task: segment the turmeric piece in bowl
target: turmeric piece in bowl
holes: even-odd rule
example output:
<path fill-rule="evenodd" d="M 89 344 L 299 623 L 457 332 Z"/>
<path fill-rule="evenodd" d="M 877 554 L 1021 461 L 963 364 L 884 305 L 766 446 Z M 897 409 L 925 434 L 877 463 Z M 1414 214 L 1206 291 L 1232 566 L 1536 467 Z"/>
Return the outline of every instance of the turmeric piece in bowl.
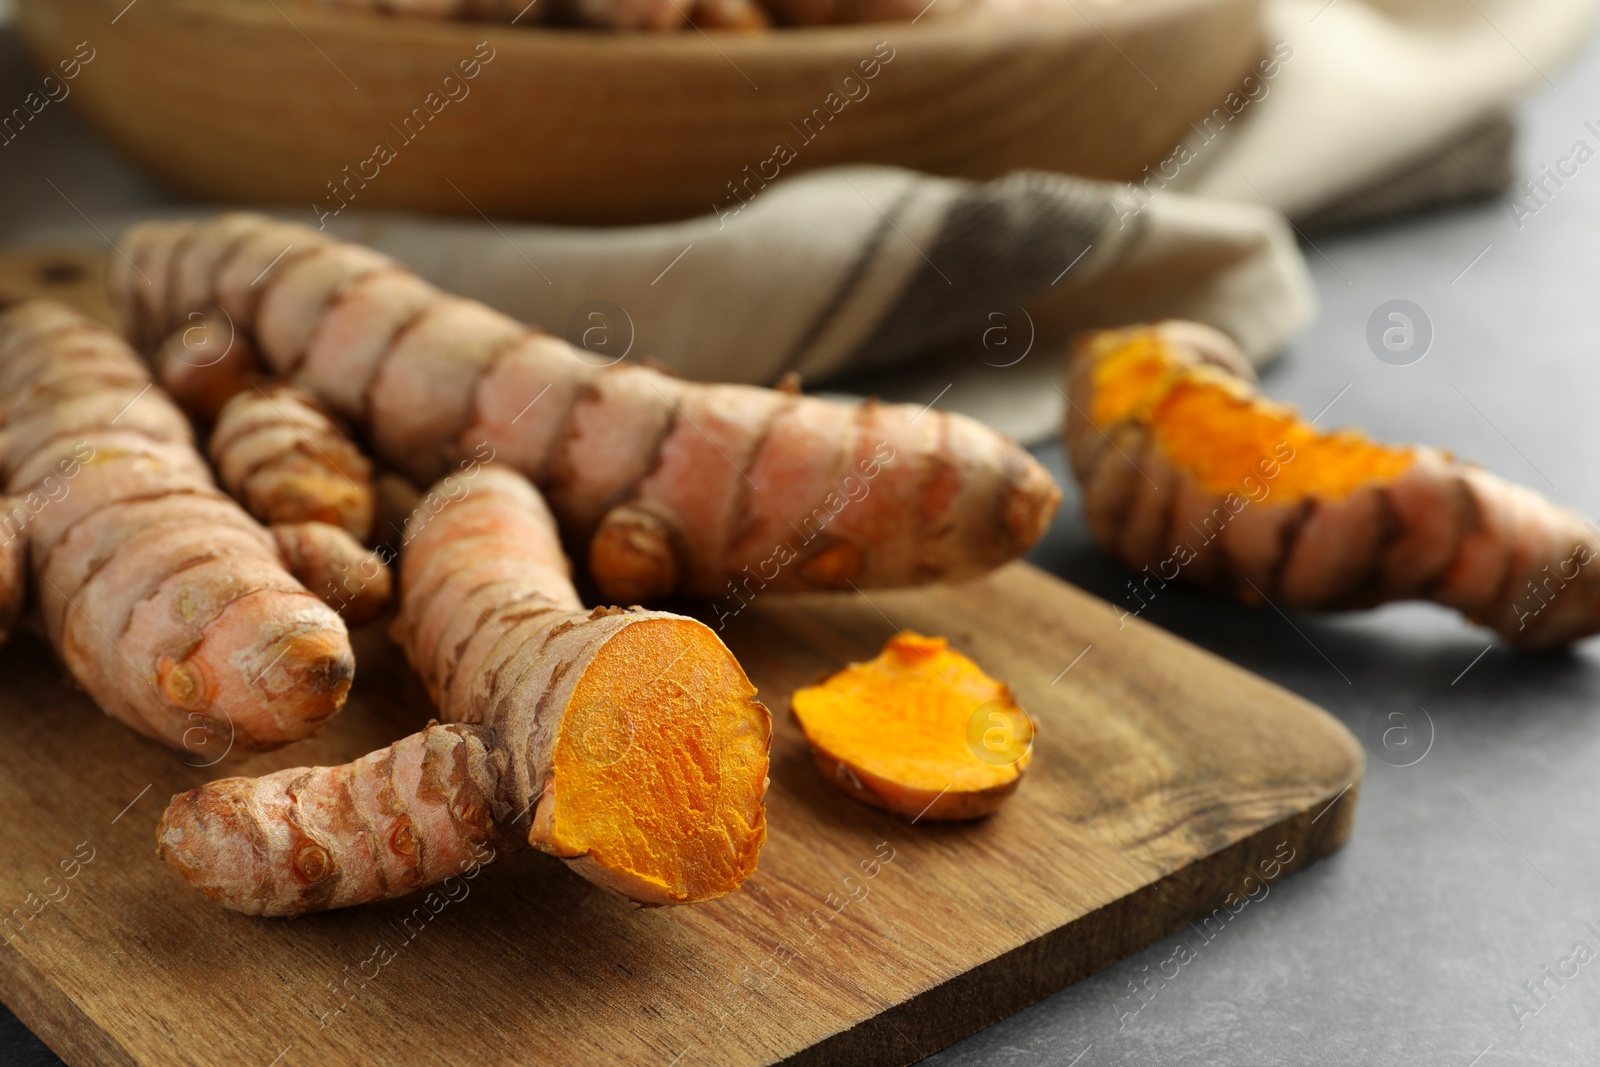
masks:
<path fill-rule="evenodd" d="M 824 778 L 855 798 L 914 820 L 969 820 L 993 813 L 1017 787 L 1032 757 L 1036 725 L 1017 704 L 1008 686 L 988 676 L 973 660 L 949 647 L 947 640 L 906 631 L 894 636 L 874 660 L 855 664 L 795 693 L 791 704 Z"/>

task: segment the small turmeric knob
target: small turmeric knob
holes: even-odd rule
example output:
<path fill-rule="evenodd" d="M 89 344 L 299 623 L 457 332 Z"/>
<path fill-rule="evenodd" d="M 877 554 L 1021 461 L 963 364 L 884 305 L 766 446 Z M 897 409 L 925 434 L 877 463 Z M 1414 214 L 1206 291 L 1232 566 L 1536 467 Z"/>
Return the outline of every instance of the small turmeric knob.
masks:
<path fill-rule="evenodd" d="M 620 603 L 642 603 L 665 598 L 678 587 L 680 568 L 668 526 L 660 518 L 640 508 L 622 505 L 609 510 L 591 540 L 589 558 L 590 571 L 605 597 Z"/>

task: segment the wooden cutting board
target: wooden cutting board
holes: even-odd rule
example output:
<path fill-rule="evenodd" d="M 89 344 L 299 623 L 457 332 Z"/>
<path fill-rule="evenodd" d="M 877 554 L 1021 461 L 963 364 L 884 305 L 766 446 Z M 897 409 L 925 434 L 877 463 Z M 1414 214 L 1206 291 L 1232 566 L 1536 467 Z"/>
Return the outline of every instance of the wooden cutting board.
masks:
<path fill-rule="evenodd" d="M 153 831 L 167 797 L 213 777 L 105 717 L 65 682 L 36 638 L 19 635 L 0 655 L 0 909 L 9 919 L 0 953 L 0 998 L 69 1062 L 81 1064 L 610 1063 L 680 1065 L 777 1063 L 901 1064 L 916 1060 L 1178 929 L 1222 903 L 1334 850 L 1351 831 L 1364 759 L 1356 739 L 1322 710 L 1134 618 L 1121 625 L 1109 605 L 1020 563 L 972 584 L 914 591 L 757 598 L 724 632 L 775 714 L 769 838 L 756 876 L 736 895 L 689 908 L 634 909 L 538 854 L 520 854 L 486 870 L 434 913 L 414 898 L 291 921 L 251 919 L 214 908 L 154 857 Z M 898 627 L 942 634 L 1013 688 L 1041 725 L 1035 760 L 1019 791 L 997 816 L 967 825 L 914 825 L 852 802 L 817 775 L 787 707 L 791 691 L 850 660 L 870 657 Z M 378 625 L 358 634 L 359 676 L 348 708 L 320 738 L 238 766 L 250 775 L 307 762 L 343 762 L 419 727 L 430 714 L 425 698 Z"/>

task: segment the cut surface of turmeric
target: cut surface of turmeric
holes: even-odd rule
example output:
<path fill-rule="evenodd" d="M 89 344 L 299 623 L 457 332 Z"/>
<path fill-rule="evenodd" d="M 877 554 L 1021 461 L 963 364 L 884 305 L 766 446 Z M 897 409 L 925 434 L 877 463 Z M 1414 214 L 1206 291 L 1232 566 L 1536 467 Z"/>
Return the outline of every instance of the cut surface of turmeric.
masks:
<path fill-rule="evenodd" d="M 401 560 L 402 607 L 394 630 L 448 725 L 435 725 L 349 764 L 217 781 L 172 799 L 158 833 L 160 852 L 197 889 L 228 908 L 259 915 L 291 915 L 394 897 L 440 881 L 498 854 L 531 846 L 561 858 L 585 878 L 645 904 L 690 903 L 729 893 L 752 873 L 764 838 L 770 717 L 735 658 L 708 627 L 694 619 L 638 609 L 585 609 L 571 583 L 551 515 L 530 483 L 505 467 L 483 466 L 434 491 L 450 502 L 432 515 L 421 511 Z"/>
<path fill-rule="evenodd" d="M 1450 606 L 1521 647 L 1548 648 L 1600 632 L 1600 528 L 1529 490 L 1426 446 L 1378 444 L 1356 431 L 1325 432 L 1260 394 L 1240 353 L 1225 335 L 1191 322 L 1166 323 L 1095 333 L 1081 340 L 1068 369 L 1067 449 L 1083 493 L 1088 525 L 1102 547 L 1141 574 L 1129 589 L 1139 602 L 1174 580 L 1228 590 L 1245 602 L 1311 609 L 1361 608 L 1401 599 L 1426 599 Z"/>
<path fill-rule="evenodd" d="M 1178 361 L 1158 331 L 1145 331 L 1128 336 L 1102 335 L 1107 354 L 1094 363 L 1092 419 L 1103 428 L 1133 419 L 1146 424 L 1168 456 L 1176 457 L 1205 490 L 1219 494 L 1238 491 L 1248 478 L 1260 478 L 1259 463 L 1283 444 L 1296 455 L 1296 462 L 1281 466 L 1272 483 L 1277 504 L 1298 502 L 1311 497 L 1340 501 L 1364 485 L 1395 481 L 1413 465 L 1414 449 L 1381 445 L 1352 430 L 1324 432 L 1305 422 L 1294 409 L 1265 399 L 1240 377 L 1214 365 Z"/>
<path fill-rule="evenodd" d="M 764 824 L 761 791 L 750 789 L 749 769 L 765 766 L 769 741 L 765 717 L 750 714 L 751 688 L 740 667 L 709 629 L 685 626 L 677 619 L 644 620 L 612 637 L 590 663 L 575 688 L 553 753 L 553 786 L 548 820 L 535 828 L 541 849 L 563 857 L 587 854 L 594 863 L 616 871 L 629 871 L 641 886 L 629 894 L 679 901 L 706 899 L 742 882 L 754 869 Z"/>
<path fill-rule="evenodd" d="M 851 665 L 818 684 L 797 690 L 791 702 L 820 770 L 830 782 L 859 799 L 913 819 L 948 820 L 974 818 L 991 813 L 1015 790 L 1032 757 L 1035 728 L 1031 718 L 1018 706 L 1008 687 L 985 674 L 973 660 L 950 648 L 946 639 L 907 632 L 893 636 L 876 659 Z"/>

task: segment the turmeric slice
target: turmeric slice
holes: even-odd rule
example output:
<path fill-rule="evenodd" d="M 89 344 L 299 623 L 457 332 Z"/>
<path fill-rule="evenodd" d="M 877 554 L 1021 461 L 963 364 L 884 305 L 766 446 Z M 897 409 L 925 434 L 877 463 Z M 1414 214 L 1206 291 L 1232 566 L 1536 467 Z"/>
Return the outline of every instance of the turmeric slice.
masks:
<path fill-rule="evenodd" d="M 865 802 L 915 820 L 963 820 L 992 814 L 1017 787 L 1031 759 L 1036 727 L 1005 685 L 989 677 L 971 659 L 948 647 L 947 640 L 906 631 L 894 636 L 874 660 L 850 665 L 817 685 L 796 690 L 791 704 L 823 776 L 840 789 Z"/>
<path fill-rule="evenodd" d="M 1425 599 L 1449 606 L 1522 648 L 1556 647 L 1600 631 L 1600 570 L 1589 565 L 1600 555 L 1600 532 L 1584 518 L 1526 489 L 1424 445 L 1383 445 L 1354 430 L 1323 431 L 1261 395 L 1243 358 L 1228 338 L 1198 323 L 1169 323 L 1096 333 L 1081 340 L 1068 369 L 1069 408 L 1064 435 L 1092 534 L 1104 549 L 1141 574 L 1131 590 L 1141 603 L 1174 579 L 1228 591 L 1246 602 L 1317 610 L 1359 608 L 1402 599 Z"/>
<path fill-rule="evenodd" d="M 401 561 L 401 612 L 394 631 L 445 720 L 342 767 L 294 768 L 256 779 L 226 778 L 173 798 L 158 829 L 159 852 L 196 888 L 227 908 L 256 915 L 291 915 L 391 898 L 462 873 L 477 863 L 530 845 L 562 859 L 585 878 L 642 903 L 673 904 L 706 900 L 736 890 L 753 871 L 764 839 L 770 717 L 738 663 L 709 627 L 693 619 L 639 609 L 584 609 L 571 583 L 553 519 L 534 487 L 508 468 L 481 465 L 430 494 L 450 501 L 435 513 L 419 512 Z"/>

